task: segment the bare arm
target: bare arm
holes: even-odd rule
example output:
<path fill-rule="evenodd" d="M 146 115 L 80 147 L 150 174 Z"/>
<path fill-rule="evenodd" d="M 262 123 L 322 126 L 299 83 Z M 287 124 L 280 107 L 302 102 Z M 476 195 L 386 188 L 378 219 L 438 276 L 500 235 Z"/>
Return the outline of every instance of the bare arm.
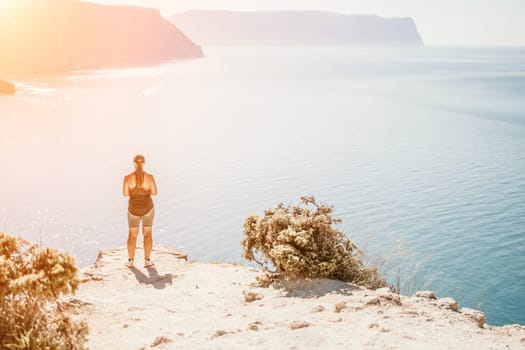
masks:
<path fill-rule="evenodd" d="M 151 179 L 150 187 L 151 195 L 157 195 L 158 191 L 156 183 L 154 178 L 153 175 L 150 175 L 150 181 Z"/>
<path fill-rule="evenodd" d="M 124 179 L 123 184 L 123 195 L 126 197 L 130 196 L 129 195 L 129 188 L 127 179 L 127 175 Z"/>

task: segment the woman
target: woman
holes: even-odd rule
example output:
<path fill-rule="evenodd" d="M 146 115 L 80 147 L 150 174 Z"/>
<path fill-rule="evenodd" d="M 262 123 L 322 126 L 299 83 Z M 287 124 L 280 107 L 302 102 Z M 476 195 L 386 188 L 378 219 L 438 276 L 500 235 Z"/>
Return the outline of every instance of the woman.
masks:
<path fill-rule="evenodd" d="M 128 255 L 128 261 L 125 265 L 130 268 L 134 268 L 134 259 L 136 244 L 140 223 L 142 220 L 142 230 L 144 238 L 144 255 L 145 259 L 144 268 L 151 268 L 155 266 L 150 259 L 152 248 L 152 226 L 155 212 L 153 202 L 151 196 L 157 194 L 157 187 L 153 175 L 144 172 L 143 167 L 145 163 L 145 158 L 141 155 L 137 155 L 134 159 L 135 172 L 125 176 L 123 186 L 123 193 L 125 197 L 129 196 L 128 215 L 129 234 L 127 243 Z"/>

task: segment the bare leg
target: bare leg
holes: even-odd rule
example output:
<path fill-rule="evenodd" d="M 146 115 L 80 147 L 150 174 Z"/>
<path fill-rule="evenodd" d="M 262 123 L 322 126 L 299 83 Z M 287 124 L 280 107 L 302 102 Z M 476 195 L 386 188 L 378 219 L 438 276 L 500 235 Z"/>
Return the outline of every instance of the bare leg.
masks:
<path fill-rule="evenodd" d="M 127 242 L 128 254 L 128 258 L 132 260 L 134 260 L 137 239 L 139 228 L 137 227 L 129 227 L 129 234 Z"/>
<path fill-rule="evenodd" d="M 153 241 L 152 240 L 152 226 L 143 226 L 142 228 L 144 239 L 144 256 L 146 260 L 149 260 L 151 254 Z"/>

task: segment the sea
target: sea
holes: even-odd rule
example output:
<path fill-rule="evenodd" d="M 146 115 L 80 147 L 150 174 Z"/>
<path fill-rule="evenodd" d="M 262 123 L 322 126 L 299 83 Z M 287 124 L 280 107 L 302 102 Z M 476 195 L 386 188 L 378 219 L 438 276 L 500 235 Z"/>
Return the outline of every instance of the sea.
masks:
<path fill-rule="evenodd" d="M 159 190 L 153 234 L 155 241 L 187 252 L 191 260 L 247 262 L 242 258 L 243 221 L 250 215 L 260 215 L 278 203 L 297 204 L 301 196 L 312 195 L 320 202 L 334 207 L 334 215 L 344 220 L 338 227 L 365 251 L 367 264 L 376 264 L 389 281 L 408 295 L 418 290 L 433 290 L 438 297 L 453 297 L 463 307 L 482 309 L 491 325 L 525 324 L 525 47 L 438 47 L 398 48 L 302 47 L 204 47 L 205 57 L 191 60 L 176 60 L 153 66 L 76 71 L 58 75 L 4 76 L 0 79 L 13 80 L 19 89 L 15 96 L 0 96 L 0 230 L 33 242 L 71 252 L 81 268 L 94 262 L 100 250 L 125 245 L 127 237 L 127 202 L 122 193 L 123 177 L 133 171 L 132 157 L 142 153 L 146 159 L 145 170 L 155 175 Z"/>

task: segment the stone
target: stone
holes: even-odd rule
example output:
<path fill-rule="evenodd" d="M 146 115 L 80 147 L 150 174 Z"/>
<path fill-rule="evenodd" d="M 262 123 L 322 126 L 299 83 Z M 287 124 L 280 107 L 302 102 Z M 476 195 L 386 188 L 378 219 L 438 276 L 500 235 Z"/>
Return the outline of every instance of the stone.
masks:
<path fill-rule="evenodd" d="M 227 333 L 229 333 L 224 330 L 217 330 L 212 337 L 213 338 L 223 336 L 227 334 Z"/>
<path fill-rule="evenodd" d="M 379 297 L 374 296 L 370 296 L 368 297 L 364 297 L 362 301 L 367 305 L 379 305 L 380 303 L 380 301 Z"/>
<path fill-rule="evenodd" d="M 244 299 L 247 302 L 251 302 L 262 299 L 264 297 L 261 295 L 256 293 L 243 291 Z"/>
<path fill-rule="evenodd" d="M 436 299 L 435 295 L 433 291 L 417 291 L 416 293 L 416 297 L 418 297 L 430 299 Z"/>
<path fill-rule="evenodd" d="M 478 310 L 463 307 L 460 311 L 463 314 L 477 323 L 480 328 L 483 328 L 486 322 L 486 318 L 484 313 Z"/>
<path fill-rule="evenodd" d="M 81 280 L 81 283 L 85 283 L 91 281 L 102 281 L 104 280 L 103 276 L 100 275 L 92 272 L 84 272 L 83 275 L 84 276 Z"/>
<path fill-rule="evenodd" d="M 321 312 L 325 310 L 325 308 L 321 305 L 319 305 L 317 306 L 313 308 L 312 307 L 312 312 Z"/>
<path fill-rule="evenodd" d="M 172 342 L 173 341 L 169 338 L 164 336 L 159 336 L 157 337 L 156 337 L 150 346 L 153 347 L 155 347 L 161 344 L 168 343 Z"/>
<path fill-rule="evenodd" d="M 407 310 L 402 313 L 408 315 L 409 315 L 413 317 L 420 315 L 419 314 L 417 311 L 413 310 Z"/>
<path fill-rule="evenodd" d="M 436 300 L 436 305 L 441 308 L 446 309 L 452 310 L 457 312 L 458 310 L 458 302 L 453 299 L 449 297 L 445 297 L 447 298 L 440 298 Z"/>
<path fill-rule="evenodd" d="M 334 312 L 341 312 L 345 307 L 346 309 L 346 302 L 342 301 L 343 302 L 339 302 L 335 304 L 334 308 Z"/>
<path fill-rule="evenodd" d="M 309 327 L 310 324 L 308 322 L 304 321 L 295 321 L 291 323 L 289 327 L 293 330 L 299 329 L 302 328 Z"/>
<path fill-rule="evenodd" d="M 401 299 L 399 295 L 394 293 L 385 293 L 387 294 L 383 294 L 379 297 L 381 298 L 391 302 L 392 303 L 398 305 L 402 305 Z"/>
<path fill-rule="evenodd" d="M 250 323 L 248 327 L 251 330 L 257 331 L 258 330 L 260 325 L 262 325 L 262 322 L 258 321 L 257 321 Z"/>

